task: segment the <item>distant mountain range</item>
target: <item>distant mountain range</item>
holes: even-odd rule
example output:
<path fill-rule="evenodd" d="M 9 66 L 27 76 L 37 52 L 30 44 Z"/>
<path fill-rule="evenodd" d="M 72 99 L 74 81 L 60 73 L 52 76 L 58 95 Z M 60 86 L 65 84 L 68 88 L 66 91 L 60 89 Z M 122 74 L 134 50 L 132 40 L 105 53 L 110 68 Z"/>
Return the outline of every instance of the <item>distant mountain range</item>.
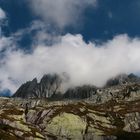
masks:
<path fill-rule="evenodd" d="M 5 140 L 13 139 L 14 140 L 32 140 L 36 139 L 41 140 L 140 140 L 140 78 L 132 74 L 128 75 L 122 74 L 115 77 L 107 81 L 106 85 L 104 87 L 100 88 L 90 85 L 85 85 L 68 89 L 66 91 L 62 90 L 63 88 L 63 78 L 56 74 L 52 75 L 44 75 L 39 83 L 36 78 L 22 85 L 13 96 L 13 98 L 0 98 L 0 139 Z"/>
<path fill-rule="evenodd" d="M 21 86 L 16 92 L 13 96 L 13 97 L 30 98 L 49 98 L 55 95 L 60 93 L 60 89 L 62 81 L 62 79 L 57 75 L 56 74 L 52 75 L 48 74 L 49 75 L 44 75 L 39 83 L 38 83 L 36 78 L 31 81 L 29 81 L 22 85 Z"/>
<path fill-rule="evenodd" d="M 11 91 L 9 89 L 5 89 L 4 92 L 3 90 L 1 94 L 0 92 L 0 97 L 10 97 L 11 95 Z"/>
<path fill-rule="evenodd" d="M 125 86 L 134 83 L 134 84 L 139 83 L 140 83 L 140 78 L 137 76 L 133 74 L 128 75 L 124 74 L 122 74 L 108 80 L 103 88 L 99 88 L 92 85 L 85 85 L 68 89 L 64 92 L 61 90 L 63 85 L 63 80 L 59 75 L 55 74 L 52 75 L 48 74 L 43 76 L 39 83 L 38 83 L 36 78 L 31 81 L 29 81 L 22 85 L 21 86 L 16 92 L 13 96 L 13 97 L 28 98 L 45 98 L 57 100 L 64 99 L 80 99 L 93 98 L 91 97 L 96 96 L 101 93 L 100 92 L 100 91 L 105 90 L 109 92 L 108 88 L 113 89 L 113 87 L 119 86 L 118 88 L 122 86 Z"/>

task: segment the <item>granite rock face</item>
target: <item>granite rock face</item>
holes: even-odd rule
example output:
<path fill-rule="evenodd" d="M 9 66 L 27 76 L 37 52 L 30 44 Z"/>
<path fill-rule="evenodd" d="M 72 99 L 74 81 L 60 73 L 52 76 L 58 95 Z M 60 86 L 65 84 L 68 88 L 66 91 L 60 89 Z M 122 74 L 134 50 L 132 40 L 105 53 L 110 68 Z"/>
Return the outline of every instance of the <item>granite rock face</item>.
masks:
<path fill-rule="evenodd" d="M 115 77 L 108 80 L 105 86 L 105 87 L 109 87 L 118 85 L 122 85 L 130 83 L 140 83 L 140 78 L 132 73 L 128 75 L 124 74 L 121 74 Z"/>
<path fill-rule="evenodd" d="M 91 101 L 86 100 L 80 101 L 59 101 L 49 102 L 46 100 L 25 99 L 27 100 L 22 99 L 18 99 L 0 98 L 0 138 L 4 140 L 10 140 L 8 139 L 17 140 L 49 140 L 132 140 L 132 139 L 136 140 L 140 140 L 140 100 L 130 101 L 119 101 L 111 100 L 105 103 L 99 104 L 95 104 Z"/>
<path fill-rule="evenodd" d="M 55 75 L 44 75 L 40 82 L 38 84 L 37 79 L 33 79 L 33 80 L 26 83 L 21 86 L 13 96 L 13 97 L 28 98 L 49 98 L 58 100 L 69 99 L 87 99 L 92 100 L 97 103 L 105 102 L 113 98 L 118 99 L 128 99 L 131 95 L 134 98 L 138 96 L 139 96 L 139 92 L 140 88 L 139 89 L 140 82 L 140 78 L 134 75 L 135 74 L 125 75 L 120 75 L 107 81 L 106 85 L 102 88 L 99 88 L 94 86 L 88 85 L 84 85 L 80 87 L 74 87 L 66 90 L 65 92 L 60 89 L 63 89 L 64 83 L 63 79 L 59 75 L 53 74 Z"/>
<path fill-rule="evenodd" d="M 66 99 L 84 99 L 92 97 L 94 94 L 95 96 L 97 92 L 97 88 L 93 86 L 80 86 L 82 87 L 77 87 L 69 89 L 64 93 L 63 98 Z"/>
<path fill-rule="evenodd" d="M 98 88 L 90 85 L 72 88 L 63 93 L 60 91 L 62 84 L 63 80 L 57 75 L 45 75 L 41 80 L 39 84 L 36 79 L 21 86 L 18 90 L 13 97 L 21 97 L 19 98 L 0 98 L 0 138 L 6 140 L 10 138 L 14 140 L 18 139 L 29 140 L 35 140 L 33 139 L 44 140 L 133 140 L 140 140 L 140 85 L 139 78 L 132 74 L 127 76 L 125 75 L 117 77 L 114 83 L 114 79 L 108 83 L 102 88 Z M 58 99 L 54 101 L 49 99 Z M 115 82 L 117 78 L 119 82 Z"/>
<path fill-rule="evenodd" d="M 48 98 L 57 94 L 60 92 L 60 88 L 61 86 L 62 80 L 58 75 L 54 74 L 55 75 L 51 75 L 47 74 L 49 75 L 44 75 L 41 80 L 40 83 L 38 83 L 36 78 L 31 81 L 28 82 L 22 85 L 16 92 L 13 96 L 13 97 L 28 98 Z"/>

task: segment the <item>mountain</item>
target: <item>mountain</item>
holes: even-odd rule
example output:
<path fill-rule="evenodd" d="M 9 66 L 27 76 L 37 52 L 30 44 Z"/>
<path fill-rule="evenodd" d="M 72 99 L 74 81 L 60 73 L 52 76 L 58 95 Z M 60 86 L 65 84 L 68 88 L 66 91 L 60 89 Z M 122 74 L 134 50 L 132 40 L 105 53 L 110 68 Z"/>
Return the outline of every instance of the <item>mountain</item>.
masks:
<path fill-rule="evenodd" d="M 117 85 L 122 85 L 130 83 L 140 83 L 140 78 L 132 73 L 128 75 L 124 74 L 121 74 L 115 77 L 108 80 L 105 86 L 105 87 L 109 87 Z"/>
<path fill-rule="evenodd" d="M 8 89 L 6 89 L 0 92 L 0 97 L 10 97 L 11 95 L 11 91 Z"/>
<path fill-rule="evenodd" d="M 36 139 L 41 140 L 140 140 L 140 86 L 139 77 L 132 74 L 128 75 L 120 75 L 116 77 L 109 80 L 106 85 L 102 88 L 98 88 L 90 85 L 86 85 L 78 87 L 74 87 L 69 89 L 63 93 L 61 90 L 63 84 L 63 80 L 60 76 L 56 75 L 44 75 L 40 82 L 38 84 L 37 79 L 35 79 L 24 84 L 17 90 L 13 97 L 21 97 L 19 98 L 0 98 L 0 139 L 5 140 L 13 139 L 14 140 L 32 140 Z M 57 99 L 57 101 L 51 100 L 46 100 L 46 98 Z"/>
<path fill-rule="evenodd" d="M 47 98 L 56 100 L 71 99 L 85 99 L 94 100 L 94 102 L 104 102 L 110 99 L 116 95 L 117 93 L 117 96 L 120 96 L 120 98 L 124 98 L 125 95 L 129 93 L 126 92 L 133 90 L 129 87 L 131 87 L 132 83 L 133 85 L 140 84 L 140 78 L 136 76 L 133 74 L 128 75 L 124 74 L 119 75 L 113 78 L 108 80 L 106 84 L 103 88 L 99 88 L 92 85 L 85 85 L 77 87 L 70 88 L 65 91 L 65 92 L 60 89 L 63 89 L 64 78 L 63 80 L 59 75 L 55 74 L 51 75 L 49 74 L 43 76 L 39 83 L 38 83 L 36 78 L 22 85 L 16 92 L 13 96 L 13 97 L 28 98 Z M 117 91 L 116 89 L 117 87 Z"/>
<path fill-rule="evenodd" d="M 84 86 L 71 88 L 69 89 L 64 93 L 63 98 L 68 99 L 84 99 L 92 97 L 91 96 L 96 94 L 96 92 L 97 88 L 95 86 L 85 85 Z"/>
<path fill-rule="evenodd" d="M 13 97 L 28 98 L 50 98 L 51 96 L 55 96 L 55 95 L 60 93 L 60 91 L 62 80 L 59 76 L 55 74 L 53 75 L 47 74 L 49 75 L 44 75 L 39 83 L 38 83 L 36 78 L 31 81 L 27 82 L 20 87 L 13 96 Z"/>

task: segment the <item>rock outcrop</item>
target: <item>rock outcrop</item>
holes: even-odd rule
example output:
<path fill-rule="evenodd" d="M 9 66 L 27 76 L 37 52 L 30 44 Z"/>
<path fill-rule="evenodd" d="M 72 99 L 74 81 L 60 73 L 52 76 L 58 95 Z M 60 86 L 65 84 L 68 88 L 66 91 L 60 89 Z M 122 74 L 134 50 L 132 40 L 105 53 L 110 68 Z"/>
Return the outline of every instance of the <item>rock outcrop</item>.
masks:
<path fill-rule="evenodd" d="M 127 76 L 128 75 L 119 76 L 107 82 L 106 86 L 102 88 L 98 88 L 94 86 L 84 86 L 68 89 L 63 95 L 60 91 L 63 82 L 61 78 L 57 75 L 45 75 L 41 80 L 39 84 L 36 79 L 21 86 L 17 92 L 15 93 L 13 97 L 21 97 L 19 98 L 0 98 L 0 138 L 6 140 L 12 139 L 15 140 L 21 139 L 26 140 L 32 140 L 36 139 L 41 140 L 133 140 L 140 140 L 140 83 L 139 78 L 132 74 Z M 48 99 L 57 99 L 57 101 L 53 101 Z"/>
<path fill-rule="evenodd" d="M 140 78 L 137 76 L 131 73 L 132 74 L 127 75 L 125 74 L 121 74 L 115 77 L 108 80 L 105 86 L 105 87 L 109 87 L 119 85 L 124 85 L 130 83 L 140 83 Z"/>
<path fill-rule="evenodd" d="M 16 99 L 0 98 L 0 138 L 4 140 L 10 140 L 8 139 L 19 140 L 36 140 L 34 139 L 41 140 L 95 140 L 132 140 L 132 139 L 136 140 L 140 140 L 140 100 L 130 101 L 119 101 L 111 100 L 105 103 L 99 104 L 98 105 L 86 100 L 80 101 L 61 101 L 49 102 L 45 100 L 37 100 L 31 99 L 27 100 L 21 99 Z"/>
<path fill-rule="evenodd" d="M 51 75 L 47 74 L 49 75 L 44 75 L 40 82 L 41 83 L 38 83 L 36 78 L 31 81 L 28 82 L 22 85 L 16 92 L 13 96 L 13 97 L 28 98 L 50 98 L 51 96 L 55 96 L 55 95 L 60 93 L 60 91 L 62 80 L 58 75 L 54 74 L 55 75 Z"/>
<path fill-rule="evenodd" d="M 13 97 L 28 98 L 48 98 L 54 100 L 75 99 L 87 99 L 91 100 L 95 103 L 102 103 L 107 101 L 113 98 L 118 99 L 127 99 L 131 96 L 135 97 L 139 96 L 140 89 L 139 84 L 140 86 L 140 78 L 134 75 L 135 74 L 125 75 L 123 74 L 111 79 L 107 81 L 106 85 L 102 88 L 98 88 L 94 86 L 88 85 L 84 85 L 80 87 L 75 87 L 68 89 L 64 92 L 62 89 L 63 89 L 64 82 L 62 78 L 58 75 L 54 74 L 55 75 L 44 75 L 40 82 L 38 83 L 36 78 L 33 80 L 26 83 L 21 86 L 13 96 Z"/>
<path fill-rule="evenodd" d="M 84 99 L 92 97 L 94 94 L 95 96 L 97 92 L 97 88 L 94 86 L 80 86 L 82 87 L 77 87 L 69 89 L 64 93 L 63 98 L 68 99 Z"/>

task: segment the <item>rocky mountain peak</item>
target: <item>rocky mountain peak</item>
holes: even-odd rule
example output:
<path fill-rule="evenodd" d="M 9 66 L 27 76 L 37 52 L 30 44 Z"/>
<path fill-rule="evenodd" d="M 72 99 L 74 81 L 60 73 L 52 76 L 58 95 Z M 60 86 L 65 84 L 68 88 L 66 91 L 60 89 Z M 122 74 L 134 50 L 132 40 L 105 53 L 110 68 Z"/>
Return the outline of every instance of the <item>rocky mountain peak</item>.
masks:
<path fill-rule="evenodd" d="M 66 92 L 62 94 L 60 90 L 63 85 L 63 81 L 59 75 L 53 74 L 55 75 L 44 75 L 38 84 L 36 78 L 22 85 L 16 92 L 13 97 L 22 97 L 20 98 L 0 98 L 0 138 L 8 140 L 12 137 L 15 139 L 22 139 L 23 137 L 28 140 L 29 139 L 36 139 L 43 140 L 47 139 L 54 140 L 58 139 L 69 140 L 112 140 L 140 140 L 140 82 L 139 77 L 132 74 L 128 75 L 120 75 L 111 79 L 110 78 L 110 83 L 108 82 L 106 87 L 98 88 L 92 85 L 86 85 L 77 87 L 69 88 Z M 50 97 L 54 99 L 56 97 L 57 101 L 44 100 L 44 98 L 50 99 Z M 29 99 L 22 99 L 27 98 Z"/>
<path fill-rule="evenodd" d="M 52 96 L 53 94 L 57 94 L 61 89 L 61 85 L 62 81 L 61 77 L 56 74 L 53 75 L 49 74 L 48 74 L 43 76 L 39 83 L 38 83 L 36 78 L 31 81 L 29 81 L 22 85 L 21 86 L 16 92 L 13 96 L 13 97 L 30 98 L 48 98 Z"/>
<path fill-rule="evenodd" d="M 140 83 L 140 78 L 133 74 L 128 75 L 124 74 L 119 75 L 107 81 L 106 86 L 105 86 L 102 88 L 98 88 L 92 85 L 85 85 L 68 89 L 65 91 L 62 90 L 65 82 L 66 82 L 62 77 L 56 74 L 48 74 L 43 76 L 39 83 L 38 83 L 36 78 L 31 81 L 27 82 L 21 86 L 13 96 L 13 97 L 28 98 L 49 98 L 57 100 L 64 99 L 88 99 L 92 100 L 97 103 L 102 102 L 108 101 L 108 100 L 112 99 L 112 98 L 116 100 L 117 98 L 122 99 L 126 97 L 130 94 L 134 87 L 136 88 L 134 89 L 140 89 L 139 85 Z M 132 97 L 133 96 L 138 96 L 133 93 Z"/>
<path fill-rule="evenodd" d="M 140 78 L 132 73 L 128 75 L 124 74 L 121 74 L 108 80 L 105 86 L 105 87 L 109 87 L 119 85 L 124 85 L 130 83 L 140 83 Z"/>

